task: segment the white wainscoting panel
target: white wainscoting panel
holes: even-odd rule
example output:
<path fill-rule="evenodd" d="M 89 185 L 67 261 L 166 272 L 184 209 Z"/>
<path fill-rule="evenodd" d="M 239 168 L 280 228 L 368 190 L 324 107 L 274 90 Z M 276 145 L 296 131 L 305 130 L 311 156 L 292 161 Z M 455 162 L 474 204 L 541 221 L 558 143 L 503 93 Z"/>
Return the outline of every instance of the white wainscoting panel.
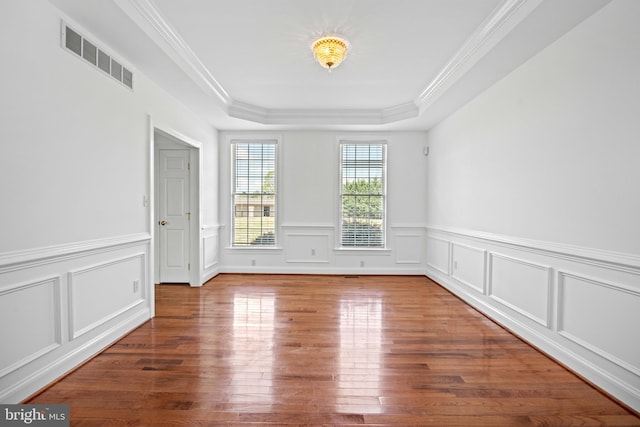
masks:
<path fill-rule="evenodd" d="M 143 302 L 145 254 L 136 254 L 125 258 L 117 259 L 69 272 L 70 338 L 74 339 L 96 327 L 101 325 L 134 306 Z"/>
<path fill-rule="evenodd" d="M 387 229 L 387 246 L 383 248 L 367 248 L 341 247 L 337 239 L 337 232 L 335 224 L 323 223 L 285 223 L 280 226 L 276 248 L 241 248 L 227 247 L 221 248 L 220 272 L 239 273 L 298 274 L 363 274 L 390 275 L 394 274 L 423 275 L 425 270 L 425 239 L 424 224 L 394 224 Z"/>
<path fill-rule="evenodd" d="M 203 265 L 205 270 L 208 270 L 214 267 L 218 262 L 218 235 L 211 235 L 203 238 Z"/>
<path fill-rule="evenodd" d="M 17 403 L 76 367 L 151 317 L 153 305 L 148 262 L 150 239 L 149 234 L 135 234 L 16 252 L 0 254 L 0 403 Z"/>
<path fill-rule="evenodd" d="M 284 241 L 286 263 L 329 263 L 330 257 L 331 234 L 327 233 L 293 232 L 286 232 Z"/>
<path fill-rule="evenodd" d="M 640 376 L 640 315 L 640 288 L 634 289 L 613 284 L 600 280 L 585 277 L 565 272 L 558 272 L 558 329 L 560 334 L 628 370 Z M 629 331 L 628 335 L 622 336 L 611 331 Z"/>
<path fill-rule="evenodd" d="M 58 276 L 8 287 L 0 290 L 0 325 L 5 326 L 0 329 L 0 342 L 2 346 L 0 353 L 0 377 L 5 375 L 60 346 L 61 342 L 60 293 L 60 277 Z"/>
<path fill-rule="evenodd" d="M 422 264 L 424 257 L 423 253 L 424 241 L 424 236 L 421 234 L 397 233 L 395 235 L 395 242 L 396 264 Z"/>
<path fill-rule="evenodd" d="M 490 253 L 489 278 L 489 294 L 493 299 L 526 316 L 544 326 L 548 326 L 550 322 L 549 318 L 550 306 L 551 269 L 549 267 L 494 253 Z"/>
<path fill-rule="evenodd" d="M 220 253 L 219 231 L 220 227 L 219 225 L 208 225 L 202 227 L 201 234 L 202 253 L 201 272 L 200 282 L 203 284 L 210 279 L 214 277 L 219 273 Z"/>
<path fill-rule="evenodd" d="M 452 272 L 451 277 L 457 280 L 461 283 L 481 293 L 485 293 L 486 259 L 486 251 L 470 246 L 457 243 L 452 243 Z"/>
<path fill-rule="evenodd" d="M 440 272 L 446 275 L 449 275 L 450 249 L 450 242 L 451 241 L 436 237 L 429 237 L 427 240 L 427 265 Z"/>
<path fill-rule="evenodd" d="M 555 242 L 542 242 L 453 228 L 428 226 L 426 230 L 427 245 L 426 270 L 427 275 L 480 311 L 634 409 L 640 412 L 640 340 L 638 332 L 640 325 L 640 255 L 620 253 L 560 244 Z M 483 257 L 485 261 L 485 292 L 481 293 Z"/>

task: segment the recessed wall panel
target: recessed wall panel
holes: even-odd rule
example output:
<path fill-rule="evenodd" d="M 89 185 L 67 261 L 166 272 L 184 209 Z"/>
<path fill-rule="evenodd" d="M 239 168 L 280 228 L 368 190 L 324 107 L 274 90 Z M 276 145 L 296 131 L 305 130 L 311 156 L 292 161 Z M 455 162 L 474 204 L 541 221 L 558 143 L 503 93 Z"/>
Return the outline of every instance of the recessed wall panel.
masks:
<path fill-rule="evenodd" d="M 329 263 L 329 242 L 330 238 L 329 234 L 319 233 L 296 233 L 290 232 L 285 235 L 286 261 L 290 263 L 302 262 L 305 263 Z"/>
<path fill-rule="evenodd" d="M 59 276 L 39 281 L 11 287 L 0 292 L 0 325 L 4 325 L 0 329 L 0 377 L 10 372 L 55 348 L 60 345 L 60 325 Z"/>
<path fill-rule="evenodd" d="M 461 244 L 452 243 L 452 277 L 458 281 L 474 289 L 479 292 L 484 293 L 486 262 L 486 251 Z"/>
<path fill-rule="evenodd" d="M 496 254 L 491 254 L 489 291 L 491 298 L 545 326 L 549 326 L 549 312 L 551 273 L 550 268 L 518 259 Z"/>
<path fill-rule="evenodd" d="M 558 328 L 562 335 L 583 346 L 615 362 L 640 376 L 640 340 L 638 330 L 640 326 L 640 291 L 612 285 L 602 281 L 560 272 L 559 280 Z"/>
<path fill-rule="evenodd" d="M 423 240 L 421 235 L 405 234 L 399 234 L 395 236 L 395 241 L 396 263 L 401 264 L 418 264 L 422 263 L 423 255 Z"/>
<path fill-rule="evenodd" d="M 431 267 L 447 275 L 449 274 L 449 253 L 450 243 L 448 240 L 432 237 L 427 237 L 427 264 Z"/>
<path fill-rule="evenodd" d="M 140 254 L 69 272 L 69 303 L 71 316 L 70 329 L 70 335 L 75 338 L 102 324 L 115 317 L 127 309 L 143 301 L 144 277 L 144 255 Z"/>
<path fill-rule="evenodd" d="M 203 237 L 203 264 L 205 270 L 212 267 L 218 263 L 218 234 L 210 236 Z"/>

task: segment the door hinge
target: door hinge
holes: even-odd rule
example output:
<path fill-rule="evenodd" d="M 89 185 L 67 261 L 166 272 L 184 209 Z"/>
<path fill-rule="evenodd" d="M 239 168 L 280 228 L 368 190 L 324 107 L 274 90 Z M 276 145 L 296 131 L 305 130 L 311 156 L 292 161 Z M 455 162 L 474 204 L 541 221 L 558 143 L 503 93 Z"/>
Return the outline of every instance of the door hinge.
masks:
<path fill-rule="evenodd" d="M 190 263 L 188 263 L 188 270 L 190 270 Z"/>
<path fill-rule="evenodd" d="M 190 162 L 188 162 L 187 167 L 188 170 L 190 170 Z"/>
<path fill-rule="evenodd" d="M 191 216 L 190 212 L 187 212 L 186 216 L 187 214 L 187 218 L 190 222 L 190 214 Z"/>

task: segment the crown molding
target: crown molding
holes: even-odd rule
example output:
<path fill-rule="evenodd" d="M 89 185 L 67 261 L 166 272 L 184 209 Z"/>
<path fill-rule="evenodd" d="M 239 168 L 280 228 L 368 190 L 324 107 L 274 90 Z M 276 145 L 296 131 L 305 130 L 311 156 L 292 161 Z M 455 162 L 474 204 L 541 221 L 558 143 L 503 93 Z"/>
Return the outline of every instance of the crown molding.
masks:
<path fill-rule="evenodd" d="M 232 100 L 231 97 L 177 32 L 162 15 L 151 0 L 113 0 L 125 13 L 137 25 L 198 85 L 216 97 L 226 108 Z"/>
<path fill-rule="evenodd" d="M 195 83 L 217 99 L 228 116 L 263 124 L 366 124 L 381 125 L 417 117 L 432 104 L 534 10 L 545 0 L 504 0 L 467 40 L 421 93 L 412 101 L 402 104 L 380 109 L 269 109 L 256 105 L 235 100 L 221 85 L 179 34 L 163 16 L 151 0 L 113 0 Z"/>
<path fill-rule="evenodd" d="M 233 100 L 226 109 L 229 116 L 264 124 L 386 124 L 409 118 L 417 117 L 419 113 L 418 108 L 414 103 L 408 103 L 379 110 L 375 109 L 267 109 L 254 105 Z"/>
<path fill-rule="evenodd" d="M 511 31 L 519 24 L 536 8 L 545 0 L 505 0 L 499 5 L 464 43 L 429 84 L 414 100 L 415 104 L 423 111 L 436 101 L 440 96 L 467 72 Z"/>
<path fill-rule="evenodd" d="M 418 117 L 420 113 L 418 105 L 414 102 L 408 102 L 406 103 L 389 107 L 382 110 L 383 123 L 391 123 L 406 119 Z"/>

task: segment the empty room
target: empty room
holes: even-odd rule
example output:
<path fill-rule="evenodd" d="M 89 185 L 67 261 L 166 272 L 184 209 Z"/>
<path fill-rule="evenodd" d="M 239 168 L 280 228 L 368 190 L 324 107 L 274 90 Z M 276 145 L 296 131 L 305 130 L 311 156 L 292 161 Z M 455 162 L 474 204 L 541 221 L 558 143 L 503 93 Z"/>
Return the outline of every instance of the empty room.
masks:
<path fill-rule="evenodd" d="M 0 425 L 39 424 L 27 417 L 47 413 L 71 425 L 221 425 L 640 426 L 640 26 L 640 2 L 633 0 L 187 0 L 2 0 L 0 167 L 2 190 L 0 265 Z"/>

